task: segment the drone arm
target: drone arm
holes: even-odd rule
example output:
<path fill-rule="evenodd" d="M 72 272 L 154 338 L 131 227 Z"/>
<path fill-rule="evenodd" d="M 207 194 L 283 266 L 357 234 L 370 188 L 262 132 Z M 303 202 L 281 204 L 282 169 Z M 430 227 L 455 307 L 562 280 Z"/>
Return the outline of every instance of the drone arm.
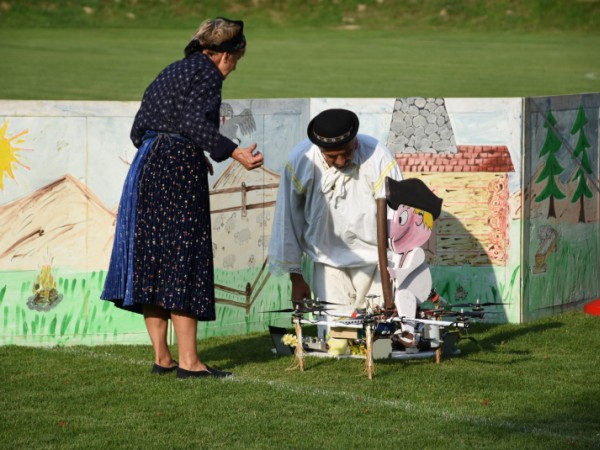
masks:
<path fill-rule="evenodd" d="M 468 328 L 468 322 L 452 321 L 434 320 L 428 319 L 424 319 L 410 318 L 403 316 L 393 320 L 403 323 L 421 323 L 427 325 L 439 327 L 449 327 L 464 328 Z"/>

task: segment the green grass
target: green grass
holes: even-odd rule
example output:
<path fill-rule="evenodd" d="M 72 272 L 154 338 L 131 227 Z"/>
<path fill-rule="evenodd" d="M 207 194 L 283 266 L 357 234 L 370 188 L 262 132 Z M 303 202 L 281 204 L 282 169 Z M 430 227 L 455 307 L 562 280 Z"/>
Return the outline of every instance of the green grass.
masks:
<path fill-rule="evenodd" d="M 365 29 L 451 29 L 488 31 L 493 30 L 519 30 L 523 31 L 564 30 L 597 31 L 600 25 L 600 8 L 596 1 L 548 0 L 481 0 L 477 1 L 443 0 L 338 0 L 334 1 L 314 0 L 297 1 L 291 0 L 205 0 L 201 2 L 194 0 L 120 0 L 116 1 L 98 0 L 45 0 L 4 0 L 0 9 L 0 27 L 72 27 L 176 28 L 182 26 L 196 26 L 203 18 L 221 15 L 233 18 L 242 18 L 252 26 L 280 27 L 283 31 L 289 28 L 309 25 L 324 28 L 351 27 Z"/>
<path fill-rule="evenodd" d="M 237 373 L 235 381 L 201 380 L 178 381 L 173 377 L 152 377 L 149 373 L 152 355 L 149 345 L 39 348 L 0 346 L 0 448 L 382 448 L 511 448 L 551 449 L 600 447 L 599 414 L 600 319 L 578 311 L 521 325 L 474 325 L 470 333 L 479 342 L 461 341 L 462 356 L 435 363 L 431 361 L 377 361 L 375 379 L 368 381 L 361 360 L 306 359 L 306 372 L 289 371 L 293 358 L 272 356 L 270 337 L 264 333 L 203 339 L 198 346 L 205 361 Z M 462 2 L 446 0 L 295 2 L 272 0 L 219 1 L 163 0 L 85 1 L 94 11 L 87 15 L 75 0 L 8 0 L 0 4 L 0 98 L 42 100 L 139 100 L 146 86 L 164 66 L 179 57 L 195 26 L 204 18 L 221 14 L 246 19 L 249 50 L 236 72 L 226 81 L 223 98 L 368 97 L 441 96 L 445 97 L 530 96 L 600 91 L 600 61 L 599 4 L 594 1 L 543 0 Z"/>
<path fill-rule="evenodd" d="M 62 347 L 41 349 L 9 346 L 0 348 L 3 394 L 0 398 L 0 446 L 6 448 L 396 448 L 406 445 L 416 448 L 518 448 L 538 449 L 589 448 L 600 447 L 599 410 L 600 318 L 579 313 L 565 314 L 524 325 L 473 326 L 469 334 L 478 341 L 461 340 L 462 356 L 445 359 L 437 366 L 433 360 L 411 361 L 376 361 L 376 374 L 370 382 L 364 372 L 364 361 L 306 358 L 306 371 L 289 370 L 293 357 L 272 357 L 270 337 L 265 334 L 207 339 L 198 345 L 206 362 L 235 371 L 235 380 L 176 380 L 175 376 L 156 377 L 150 376 L 151 352 L 149 346 Z"/>
<path fill-rule="evenodd" d="M 600 34 L 520 34 L 457 32 L 386 32 L 380 31 L 288 30 L 284 33 L 269 28 L 251 32 L 248 53 L 224 85 L 223 97 L 227 99 L 243 98 L 370 97 L 523 97 L 600 91 L 600 58 L 591 57 L 600 49 Z M 0 98 L 40 100 L 139 100 L 147 86 L 163 67 L 181 56 L 191 30 L 61 29 L 0 29 L 0 60 L 2 64 Z"/>
<path fill-rule="evenodd" d="M 0 99 L 63 100 L 139 100 L 148 84 L 166 65 L 182 56 L 183 49 L 199 23 L 205 18 L 220 15 L 245 19 L 249 45 L 247 55 L 224 86 L 224 99 L 258 98 L 357 97 L 526 97 L 600 91 L 600 2 L 561 0 L 487 0 L 483 1 L 415 0 L 392 1 L 370 0 L 309 1 L 273 0 L 204 1 L 184 0 L 111 1 L 89 0 L 83 3 L 73 0 L 8 0 L 0 3 Z"/>

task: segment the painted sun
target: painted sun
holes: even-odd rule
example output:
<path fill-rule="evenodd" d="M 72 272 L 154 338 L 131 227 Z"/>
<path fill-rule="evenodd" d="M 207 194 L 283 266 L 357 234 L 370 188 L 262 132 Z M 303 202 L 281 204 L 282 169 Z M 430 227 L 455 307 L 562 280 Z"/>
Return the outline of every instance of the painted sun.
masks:
<path fill-rule="evenodd" d="M 5 120 L 0 129 L 0 190 L 4 190 L 4 179 L 7 175 L 14 180 L 15 180 L 13 169 L 20 166 L 28 170 L 31 169 L 20 160 L 20 152 L 31 150 L 18 147 L 18 145 L 26 141 L 20 138 L 30 131 L 26 129 L 9 138 L 7 135 L 8 121 Z"/>

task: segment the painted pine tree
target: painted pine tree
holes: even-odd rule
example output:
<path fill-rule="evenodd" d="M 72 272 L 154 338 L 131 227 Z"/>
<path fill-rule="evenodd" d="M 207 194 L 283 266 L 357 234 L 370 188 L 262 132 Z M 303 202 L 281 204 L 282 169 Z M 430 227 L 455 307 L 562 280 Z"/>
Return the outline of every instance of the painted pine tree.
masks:
<path fill-rule="evenodd" d="M 571 135 L 578 134 L 578 139 L 573 154 L 573 158 L 579 158 L 578 167 L 573 179 L 578 181 L 577 187 L 571 200 L 571 204 L 580 201 L 579 222 L 585 222 L 585 218 L 584 197 L 591 198 L 593 195 L 589 187 L 586 173 L 591 175 L 592 171 L 587 152 L 587 149 L 591 147 L 584 130 L 585 125 L 589 122 L 582 105 L 580 105 L 575 121 L 571 130 Z"/>
<path fill-rule="evenodd" d="M 540 151 L 539 157 L 546 157 L 546 162 L 536 182 L 537 183 L 547 180 L 546 185 L 535 201 L 539 203 L 549 198 L 549 204 L 548 217 L 556 217 L 555 205 L 554 200 L 565 198 L 565 194 L 560 190 L 556 181 L 556 177 L 565 170 L 560 164 L 556 156 L 562 145 L 561 141 L 555 130 L 557 122 L 550 110 L 543 127 L 547 129 L 547 135 L 543 146 Z"/>

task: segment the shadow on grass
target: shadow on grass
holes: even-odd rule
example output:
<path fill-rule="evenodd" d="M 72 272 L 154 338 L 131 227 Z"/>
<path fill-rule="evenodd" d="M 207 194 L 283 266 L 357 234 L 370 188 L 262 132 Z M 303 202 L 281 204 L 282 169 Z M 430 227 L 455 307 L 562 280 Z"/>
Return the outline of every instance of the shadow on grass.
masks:
<path fill-rule="evenodd" d="M 216 345 L 210 345 L 210 340 L 206 341 L 208 346 L 204 346 L 202 341 L 200 341 L 199 350 L 201 357 L 209 362 L 212 361 L 225 361 L 223 368 L 231 368 L 242 365 L 271 362 L 278 359 L 292 363 L 294 356 L 286 355 L 281 355 L 274 353 L 275 345 L 269 331 L 246 335 L 239 335 L 235 336 L 219 337 Z M 316 336 L 316 327 L 308 326 L 303 328 L 303 334 L 306 336 Z M 286 333 L 294 334 L 293 327 L 286 327 Z"/>
<path fill-rule="evenodd" d="M 549 323 L 525 325 L 504 325 L 479 323 L 472 325 L 468 333 L 464 332 L 458 343 L 460 354 L 456 355 L 443 355 L 440 364 L 449 359 L 463 358 L 468 357 L 470 361 L 490 365 L 507 365 L 521 363 L 532 358 L 530 349 L 512 348 L 506 344 L 524 337 L 531 338 L 533 334 L 538 334 L 561 328 L 565 325 L 557 320 Z M 435 363 L 435 357 L 430 358 L 398 360 L 386 359 L 375 360 L 376 364 L 382 366 L 403 365 L 420 366 Z M 495 355 L 486 360 L 485 355 Z M 523 343 L 517 345 L 523 346 Z M 498 359 L 500 355 L 504 356 Z"/>
<path fill-rule="evenodd" d="M 207 360 L 209 364 L 213 361 L 221 361 L 221 368 L 226 369 L 231 369 L 237 366 L 249 364 L 268 362 L 273 360 L 274 356 L 271 350 L 273 346 L 272 340 L 269 334 L 264 333 L 262 334 L 253 334 L 245 336 L 236 336 L 222 337 L 218 338 L 218 345 L 212 345 L 209 339 L 205 348 L 202 341 L 199 346 L 199 352 L 203 360 Z"/>
<path fill-rule="evenodd" d="M 470 327 L 469 331 L 463 334 L 460 340 L 459 347 L 461 350 L 461 355 L 468 356 L 474 355 L 480 353 L 501 353 L 505 355 L 510 355 L 518 357 L 518 361 L 522 361 L 523 357 L 531 354 L 531 350 L 514 348 L 505 345 L 525 337 L 531 338 L 531 335 L 542 333 L 561 328 L 565 325 L 557 320 L 552 322 L 531 324 L 532 325 L 517 325 L 475 324 Z M 508 364 L 512 361 L 503 360 L 501 361 L 480 361 L 482 362 Z M 484 335 L 479 339 L 478 335 Z"/>
<path fill-rule="evenodd" d="M 271 336 L 268 332 L 243 336 L 219 337 L 216 345 L 210 345 L 211 341 L 206 341 L 206 346 L 200 341 L 199 352 L 202 358 L 210 364 L 217 361 L 220 368 L 232 370 L 242 366 L 270 363 L 278 361 L 284 366 L 290 367 L 295 365 L 295 357 L 291 355 L 282 355 L 274 353 L 275 346 Z M 332 357 L 305 356 L 305 370 L 311 370 L 323 366 L 330 366 L 336 359 Z M 302 329 L 305 336 L 316 335 L 316 328 L 307 327 Z M 293 333 L 291 327 L 288 333 Z M 360 364 L 361 360 L 355 360 Z"/>
<path fill-rule="evenodd" d="M 441 359 L 468 357 L 473 360 L 475 355 L 500 354 L 509 358 L 494 359 L 480 359 L 482 363 L 503 365 L 521 362 L 525 359 L 529 359 L 531 351 L 527 349 L 523 349 L 524 343 L 513 345 L 506 345 L 523 338 L 561 328 L 565 325 L 558 321 L 539 323 L 528 325 L 504 325 L 480 323 L 474 324 L 462 336 L 458 344 L 461 354 L 456 356 L 445 356 Z M 243 336 L 220 337 L 212 346 L 211 339 L 199 343 L 201 357 L 210 364 L 218 363 L 219 367 L 226 369 L 234 369 L 241 366 L 268 363 L 278 360 L 290 365 L 294 363 L 293 356 L 278 355 L 273 352 L 274 346 L 273 340 L 268 332 L 264 332 Z M 409 364 L 414 365 L 431 364 L 432 359 L 398 360 L 378 359 L 375 364 L 384 366 Z M 329 365 L 334 358 L 322 358 L 310 356 L 305 359 L 305 366 L 306 370 Z M 306 335 L 310 335 L 311 330 L 307 330 Z"/>

